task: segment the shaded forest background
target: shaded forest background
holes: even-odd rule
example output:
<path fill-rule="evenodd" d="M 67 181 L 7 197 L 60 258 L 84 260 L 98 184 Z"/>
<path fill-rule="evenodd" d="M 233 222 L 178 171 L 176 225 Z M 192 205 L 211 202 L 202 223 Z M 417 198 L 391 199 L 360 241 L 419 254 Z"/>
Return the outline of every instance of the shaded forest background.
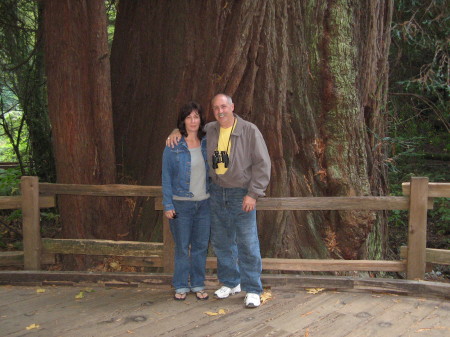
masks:
<path fill-rule="evenodd" d="M 385 151 L 383 165 L 388 173 L 390 195 L 401 194 L 401 183 L 409 180 L 410 176 L 428 176 L 433 182 L 450 181 L 449 164 L 450 152 L 448 40 L 449 32 L 449 16 L 445 1 L 395 1 L 391 27 L 391 39 L 389 57 L 389 86 L 387 106 L 382 108 L 386 115 L 386 128 L 384 137 L 378 140 Z M 52 128 L 49 121 L 47 95 L 47 83 L 44 66 L 42 3 L 34 1 L 3 1 L 0 5 L 0 66 L 2 70 L 0 81 L 0 162 L 18 162 L 18 168 L 0 168 L 0 195 L 11 195 L 17 193 L 18 179 L 21 175 L 38 175 L 41 181 L 55 182 L 57 176 L 51 138 Z M 429 212 L 428 248 L 448 248 L 450 244 L 450 212 L 448 199 L 441 198 L 435 205 L 435 209 Z M 0 249 L 21 249 L 20 211 L 2 213 L 0 227 Z M 407 217 L 405 212 L 391 211 L 388 218 L 389 242 L 383 256 L 393 258 L 397 256 L 400 243 L 406 243 Z M 61 227 L 58 210 L 44 210 L 41 214 L 43 221 L 43 236 L 60 236 Z M 117 11 L 115 1 L 106 1 L 109 49 L 112 47 Z M 123 176 L 123 183 L 137 183 Z M 118 229 L 117 233 L 122 234 L 123 230 Z"/>

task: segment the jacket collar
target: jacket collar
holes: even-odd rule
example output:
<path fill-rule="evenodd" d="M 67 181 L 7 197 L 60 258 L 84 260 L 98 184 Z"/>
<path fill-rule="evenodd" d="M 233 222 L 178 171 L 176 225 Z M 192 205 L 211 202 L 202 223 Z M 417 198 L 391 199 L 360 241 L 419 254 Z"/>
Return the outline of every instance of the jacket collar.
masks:
<path fill-rule="evenodd" d="M 183 148 L 189 149 L 186 141 L 184 136 L 181 136 L 181 138 L 179 142 L 176 146 L 176 148 L 185 147 Z M 204 147 L 204 144 L 206 144 L 206 136 L 204 136 L 200 141 L 200 147 Z"/>
<path fill-rule="evenodd" d="M 244 120 L 236 114 L 235 113 L 233 114 L 236 119 L 236 125 L 234 129 L 232 134 L 236 136 L 240 136 L 242 132 L 243 128 Z M 216 121 L 215 130 L 216 128 L 217 133 L 220 133 L 220 125 L 218 121 Z"/>

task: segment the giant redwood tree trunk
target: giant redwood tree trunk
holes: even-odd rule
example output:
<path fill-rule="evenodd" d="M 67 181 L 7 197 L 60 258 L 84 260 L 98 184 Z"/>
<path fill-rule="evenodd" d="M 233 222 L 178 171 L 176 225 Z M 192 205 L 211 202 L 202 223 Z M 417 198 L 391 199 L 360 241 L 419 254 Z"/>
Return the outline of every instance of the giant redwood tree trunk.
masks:
<path fill-rule="evenodd" d="M 386 192 L 386 185 L 381 142 L 384 127 L 383 110 L 387 85 L 387 60 L 392 1 L 373 0 L 351 1 L 332 0 L 278 1 L 251 0 L 235 1 L 133 1 L 121 0 L 119 7 L 112 53 L 112 82 L 116 148 L 123 175 L 139 183 L 160 185 L 161 156 L 166 136 L 175 125 L 177 109 L 187 100 L 195 99 L 205 107 L 211 121 L 210 100 L 216 92 L 225 92 L 234 98 L 237 114 L 257 124 L 266 139 L 273 167 L 268 196 L 343 196 L 378 195 Z M 290 212 L 260 212 L 259 219 L 262 250 L 265 256 L 280 257 L 333 257 L 354 258 L 366 256 L 370 245 L 373 249 L 370 255 L 379 255 L 384 225 L 382 215 L 374 212 Z"/>
<path fill-rule="evenodd" d="M 99 184 L 114 183 L 116 177 L 111 97 L 109 53 L 107 44 L 106 17 L 103 0 L 45 0 L 44 5 L 45 56 L 48 84 L 48 96 L 49 114 L 52 126 L 52 138 L 56 162 L 57 182 L 79 184 Z M 58 203 L 63 225 L 63 238 L 84 238 L 117 239 L 125 230 L 118 220 L 118 200 L 107 198 L 91 197 L 59 196 Z M 78 266 L 83 268 L 83 262 L 79 259 Z"/>

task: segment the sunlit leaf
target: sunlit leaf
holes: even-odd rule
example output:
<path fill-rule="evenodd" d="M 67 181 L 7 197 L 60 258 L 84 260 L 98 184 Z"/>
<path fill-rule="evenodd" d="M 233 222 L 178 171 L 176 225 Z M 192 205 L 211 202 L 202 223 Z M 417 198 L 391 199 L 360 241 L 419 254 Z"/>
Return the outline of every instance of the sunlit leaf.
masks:
<path fill-rule="evenodd" d="M 203 313 L 209 316 L 214 316 L 226 314 L 226 310 L 224 309 L 219 309 L 218 312 L 205 312 Z"/>
<path fill-rule="evenodd" d="M 32 324 L 27 327 L 26 326 L 26 330 L 28 330 L 35 329 L 40 327 L 40 325 L 34 323 Z"/>
<path fill-rule="evenodd" d="M 207 311 L 209 312 L 204 312 L 206 315 L 211 316 L 215 316 L 219 314 L 216 312 L 211 312 Z"/>
<path fill-rule="evenodd" d="M 84 293 L 85 292 L 81 291 L 75 296 L 75 299 L 80 299 L 84 298 Z"/>
<path fill-rule="evenodd" d="M 260 296 L 261 300 L 262 305 L 263 304 L 268 301 L 272 299 L 272 295 L 271 291 L 266 291 Z"/>

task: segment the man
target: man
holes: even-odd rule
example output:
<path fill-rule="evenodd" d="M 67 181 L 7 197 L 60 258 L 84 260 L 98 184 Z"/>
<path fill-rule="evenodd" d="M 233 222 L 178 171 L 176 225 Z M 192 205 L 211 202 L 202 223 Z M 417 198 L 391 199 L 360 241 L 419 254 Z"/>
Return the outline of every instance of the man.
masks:
<path fill-rule="evenodd" d="M 215 297 L 222 299 L 240 292 L 241 288 L 247 293 L 245 299 L 245 308 L 257 308 L 260 304 L 260 295 L 262 291 L 261 277 L 262 266 L 256 220 L 256 204 L 257 198 L 263 196 L 270 179 L 271 162 L 264 139 L 256 126 L 234 114 L 234 105 L 231 98 L 224 94 L 217 94 L 212 101 L 212 108 L 217 121 L 209 123 L 205 126 L 207 138 L 207 154 L 210 167 L 210 176 L 212 180 L 210 188 L 211 230 L 211 240 L 218 262 L 218 277 L 223 286 L 215 292 Z M 172 133 L 166 143 L 170 145 L 178 141 L 178 133 Z"/>

